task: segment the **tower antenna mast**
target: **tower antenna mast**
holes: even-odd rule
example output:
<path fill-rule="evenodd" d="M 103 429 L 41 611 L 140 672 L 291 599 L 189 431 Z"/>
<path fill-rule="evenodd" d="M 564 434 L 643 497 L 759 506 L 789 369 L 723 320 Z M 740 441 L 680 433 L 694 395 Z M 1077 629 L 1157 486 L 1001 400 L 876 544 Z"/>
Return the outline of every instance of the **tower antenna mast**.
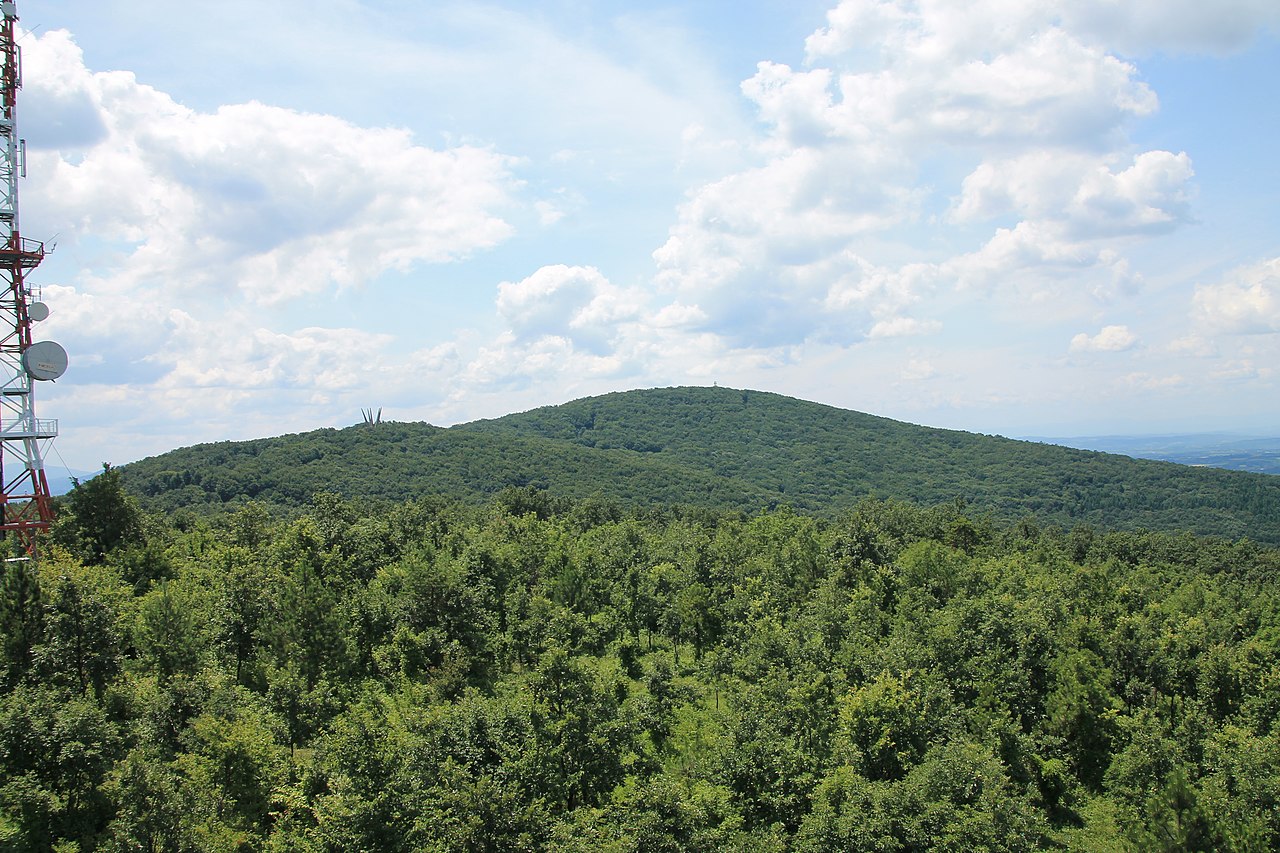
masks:
<path fill-rule="evenodd" d="M 34 389 L 37 381 L 53 381 L 63 374 L 67 365 L 66 351 L 53 341 L 32 342 L 32 324 L 48 317 L 48 307 L 35 299 L 24 277 L 42 261 L 45 253 L 44 243 L 20 236 L 18 178 L 25 175 L 25 141 L 19 138 L 16 123 L 17 92 L 21 87 L 21 53 L 15 39 L 16 9 L 13 0 L 0 0 L 0 52 L 4 64 L 0 74 L 0 537 L 12 534 L 29 556 L 35 554 L 36 534 L 49 528 L 53 517 L 51 499 L 42 461 L 41 445 L 58 435 L 57 420 L 36 418 Z"/>

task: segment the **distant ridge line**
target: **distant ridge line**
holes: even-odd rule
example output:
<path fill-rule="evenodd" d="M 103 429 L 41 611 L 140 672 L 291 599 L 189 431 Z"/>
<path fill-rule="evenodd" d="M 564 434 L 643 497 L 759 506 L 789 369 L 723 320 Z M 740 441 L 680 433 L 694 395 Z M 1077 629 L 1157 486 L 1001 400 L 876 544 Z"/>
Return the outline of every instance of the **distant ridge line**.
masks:
<path fill-rule="evenodd" d="M 797 511 L 833 517 L 871 496 L 928 505 L 963 499 L 972 512 L 1012 521 L 1028 516 L 1067 528 L 1083 523 L 1102 529 L 1180 530 L 1280 544 L 1280 478 L 1244 472 L 1192 467 L 1016 439 L 921 426 L 767 392 L 719 387 L 674 387 L 610 393 L 444 428 L 418 423 L 384 422 L 376 429 L 328 429 L 242 442 L 221 442 L 180 449 L 121 467 L 124 484 L 154 509 L 194 508 L 209 511 L 251 500 L 301 506 L 317 491 L 335 491 L 351 497 L 399 501 L 432 495 L 482 503 L 507 486 L 543 488 L 570 498 L 604 498 L 624 505 L 681 504 L 753 512 L 786 504 Z"/>

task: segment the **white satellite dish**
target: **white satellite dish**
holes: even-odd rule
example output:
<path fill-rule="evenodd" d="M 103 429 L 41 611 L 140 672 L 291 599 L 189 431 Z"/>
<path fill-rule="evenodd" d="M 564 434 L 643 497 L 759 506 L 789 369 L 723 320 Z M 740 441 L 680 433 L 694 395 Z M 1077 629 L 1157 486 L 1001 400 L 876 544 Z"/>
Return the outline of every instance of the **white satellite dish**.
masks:
<path fill-rule="evenodd" d="M 49 315 L 49 309 L 45 303 L 37 301 L 29 304 L 27 311 L 29 319 L 33 321 L 38 322 L 45 320 Z"/>
<path fill-rule="evenodd" d="M 42 341 L 34 343 L 23 352 L 21 358 L 23 368 L 32 379 L 44 381 L 56 380 L 64 373 L 68 365 L 68 356 L 63 347 L 54 341 Z"/>

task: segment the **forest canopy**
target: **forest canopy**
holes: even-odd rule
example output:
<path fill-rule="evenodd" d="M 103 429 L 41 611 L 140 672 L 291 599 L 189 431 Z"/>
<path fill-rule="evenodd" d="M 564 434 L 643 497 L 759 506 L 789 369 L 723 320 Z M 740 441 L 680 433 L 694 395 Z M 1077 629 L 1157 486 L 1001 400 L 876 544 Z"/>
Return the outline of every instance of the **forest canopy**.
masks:
<path fill-rule="evenodd" d="M 350 499 L 411 500 L 423 495 L 443 495 L 481 506 L 505 488 L 531 486 L 575 499 L 600 498 L 632 508 L 677 504 L 751 513 L 783 507 L 832 519 L 868 498 L 890 498 L 930 506 L 962 499 L 974 513 L 1008 524 L 1030 515 L 1068 529 L 1082 523 L 1109 529 L 1182 531 L 1280 544 L 1280 477 L 1174 464 L 914 425 L 762 392 L 719 388 L 665 388 L 611 394 L 445 429 L 426 424 L 386 422 L 247 441 L 197 445 L 122 466 L 123 483 L 152 511 L 192 508 L 206 513 L 252 500 L 300 508 L 317 492 L 332 492 Z"/>
<path fill-rule="evenodd" d="M 290 511 L 253 501 L 214 513 L 148 514 L 125 489 L 121 471 L 110 469 L 72 491 L 38 561 L 6 562 L 0 601 L 0 847 L 16 851 L 480 851 L 1209 849 L 1263 850 L 1280 848 L 1280 643 L 1276 583 L 1280 552 L 1247 540 L 1056 525 L 1027 516 L 1006 524 L 954 500 L 933 506 L 870 498 L 824 518 L 783 508 L 753 512 L 574 499 L 527 486 L 505 488 L 480 505 L 442 496 L 392 502 L 319 493 Z"/>

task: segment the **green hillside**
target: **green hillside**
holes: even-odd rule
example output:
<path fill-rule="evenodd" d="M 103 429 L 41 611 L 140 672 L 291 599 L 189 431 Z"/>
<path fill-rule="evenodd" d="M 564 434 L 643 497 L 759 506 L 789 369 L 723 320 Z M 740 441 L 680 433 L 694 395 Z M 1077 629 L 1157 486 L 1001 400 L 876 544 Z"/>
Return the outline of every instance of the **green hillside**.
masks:
<path fill-rule="evenodd" d="M 1217 484 L 1206 472 L 914 427 L 771 396 L 715 390 L 627 393 L 453 429 L 393 424 L 192 448 L 129 468 L 155 504 L 201 501 L 206 513 L 144 513 L 113 468 L 72 488 L 33 560 L 12 542 L 0 573 L 0 851 L 17 853 L 445 851 L 835 853 L 842 851 L 1266 851 L 1280 848 L 1280 548 L 1179 532 L 1064 529 L 1039 517 L 993 520 L 971 492 L 981 485 L 990 505 L 1078 468 L 1126 499 L 1108 519 L 1184 490 L 1209 500 Z M 863 488 L 903 489 L 932 502 L 961 479 L 971 498 L 928 507 L 871 498 L 824 518 L 783 507 L 749 514 L 705 505 L 774 500 L 787 482 L 768 483 L 817 459 L 796 482 L 826 485 L 832 512 Z M 509 481 L 630 496 L 636 507 L 499 487 Z M 353 498 L 321 491 L 291 508 L 243 502 L 249 493 L 287 505 L 304 489 L 345 488 Z M 366 499 L 448 488 L 469 498 Z M 879 458 L 886 463 L 844 490 L 830 486 Z M 637 493 L 703 505 L 654 510 Z M 1273 477 L 1238 480 L 1268 489 Z"/>
<path fill-rule="evenodd" d="M 672 503 L 751 511 L 785 504 L 806 512 L 833 515 L 869 496 L 901 499 L 927 505 L 962 499 L 972 511 L 1011 521 L 1029 515 L 1068 527 L 1083 522 L 1108 528 L 1182 530 L 1280 543 L 1280 479 L 1241 472 L 1205 469 L 914 425 L 767 393 L 720 388 L 671 388 L 615 393 L 446 429 L 412 423 L 389 423 L 247 441 L 199 445 L 126 465 L 124 483 L 154 509 L 215 505 L 253 499 L 296 506 L 318 491 L 400 500 L 433 493 L 479 502 L 508 486 L 533 486 L 574 498 L 599 496 L 625 504 Z"/>
<path fill-rule="evenodd" d="M 536 486 L 579 497 L 606 490 L 609 496 L 623 502 L 696 503 L 719 507 L 765 505 L 769 496 L 746 484 L 693 467 L 627 453 L 612 453 L 535 436 L 507 435 L 439 428 L 419 423 L 383 423 L 376 427 L 356 426 L 340 430 L 329 429 L 265 439 L 197 445 L 136 462 L 122 468 L 126 485 L 151 509 L 216 506 L 252 499 L 275 504 L 298 505 L 320 491 L 400 501 L 424 495 L 444 495 L 477 502 L 508 486 Z"/>

